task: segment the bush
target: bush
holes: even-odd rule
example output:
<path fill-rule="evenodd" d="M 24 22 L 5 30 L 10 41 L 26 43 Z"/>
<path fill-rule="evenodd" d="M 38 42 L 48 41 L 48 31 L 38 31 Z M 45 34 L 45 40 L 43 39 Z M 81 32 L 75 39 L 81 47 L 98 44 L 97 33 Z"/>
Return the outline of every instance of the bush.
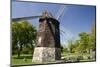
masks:
<path fill-rule="evenodd" d="M 78 56 L 77 59 L 79 60 L 83 60 L 83 56 Z"/>

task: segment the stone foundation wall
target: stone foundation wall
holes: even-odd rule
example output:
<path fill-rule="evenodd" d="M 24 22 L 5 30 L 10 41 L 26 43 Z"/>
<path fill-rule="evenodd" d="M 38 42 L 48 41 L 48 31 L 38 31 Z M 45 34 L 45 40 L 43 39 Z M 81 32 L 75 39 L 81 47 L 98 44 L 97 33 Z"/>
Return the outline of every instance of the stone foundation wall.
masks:
<path fill-rule="evenodd" d="M 35 61 L 43 62 L 47 62 L 51 61 L 60 60 L 61 58 L 61 49 L 60 48 L 46 47 L 36 47 L 34 51 L 33 57 L 32 61 L 36 62 Z"/>

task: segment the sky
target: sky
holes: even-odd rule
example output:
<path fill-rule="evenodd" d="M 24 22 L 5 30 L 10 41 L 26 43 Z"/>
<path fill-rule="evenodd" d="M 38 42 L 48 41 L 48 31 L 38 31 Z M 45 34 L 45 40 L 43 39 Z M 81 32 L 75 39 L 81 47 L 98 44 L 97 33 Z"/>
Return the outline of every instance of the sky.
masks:
<path fill-rule="evenodd" d="M 61 16 L 58 20 L 60 23 L 60 29 L 64 31 L 60 31 L 61 45 L 62 43 L 64 47 L 65 46 L 67 45 L 67 41 L 70 40 L 74 40 L 79 39 L 79 36 L 78 36 L 80 32 L 91 32 L 92 27 L 93 25 L 96 21 L 95 22 L 96 18 L 95 16 L 96 12 L 96 8 L 95 6 L 81 5 L 64 4 L 60 4 L 48 3 L 42 3 L 28 2 L 12 1 L 12 18 L 24 17 L 31 16 L 37 16 L 42 15 L 42 13 L 46 10 L 47 10 L 52 13 L 52 15 L 56 18 L 59 14 L 60 12 L 63 8 L 64 6 L 65 8 Z M 39 18 L 36 19 L 28 20 L 29 22 L 35 26 L 36 26 L 37 30 L 38 29 L 39 23 Z"/>

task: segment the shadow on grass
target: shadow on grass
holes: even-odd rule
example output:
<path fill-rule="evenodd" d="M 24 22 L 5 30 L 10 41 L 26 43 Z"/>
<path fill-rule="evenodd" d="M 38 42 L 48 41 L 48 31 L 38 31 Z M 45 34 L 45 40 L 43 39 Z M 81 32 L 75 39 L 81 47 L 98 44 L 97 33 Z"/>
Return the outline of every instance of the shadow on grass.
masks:
<path fill-rule="evenodd" d="M 22 58 L 32 59 L 32 56 L 28 56 L 24 55 L 22 56 L 21 56 L 18 58 L 17 56 L 13 56 L 13 59 L 24 59 Z"/>

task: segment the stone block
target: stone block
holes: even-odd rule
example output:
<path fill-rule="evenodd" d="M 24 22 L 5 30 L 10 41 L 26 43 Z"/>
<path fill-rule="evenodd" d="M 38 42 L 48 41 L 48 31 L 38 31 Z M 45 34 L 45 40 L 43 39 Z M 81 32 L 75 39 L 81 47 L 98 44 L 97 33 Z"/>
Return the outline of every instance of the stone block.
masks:
<path fill-rule="evenodd" d="M 34 61 L 43 62 L 48 62 L 58 60 L 62 59 L 61 58 L 61 53 L 60 48 L 56 48 L 48 47 L 36 47 L 34 51 L 34 52 L 32 61 L 36 62 Z"/>

